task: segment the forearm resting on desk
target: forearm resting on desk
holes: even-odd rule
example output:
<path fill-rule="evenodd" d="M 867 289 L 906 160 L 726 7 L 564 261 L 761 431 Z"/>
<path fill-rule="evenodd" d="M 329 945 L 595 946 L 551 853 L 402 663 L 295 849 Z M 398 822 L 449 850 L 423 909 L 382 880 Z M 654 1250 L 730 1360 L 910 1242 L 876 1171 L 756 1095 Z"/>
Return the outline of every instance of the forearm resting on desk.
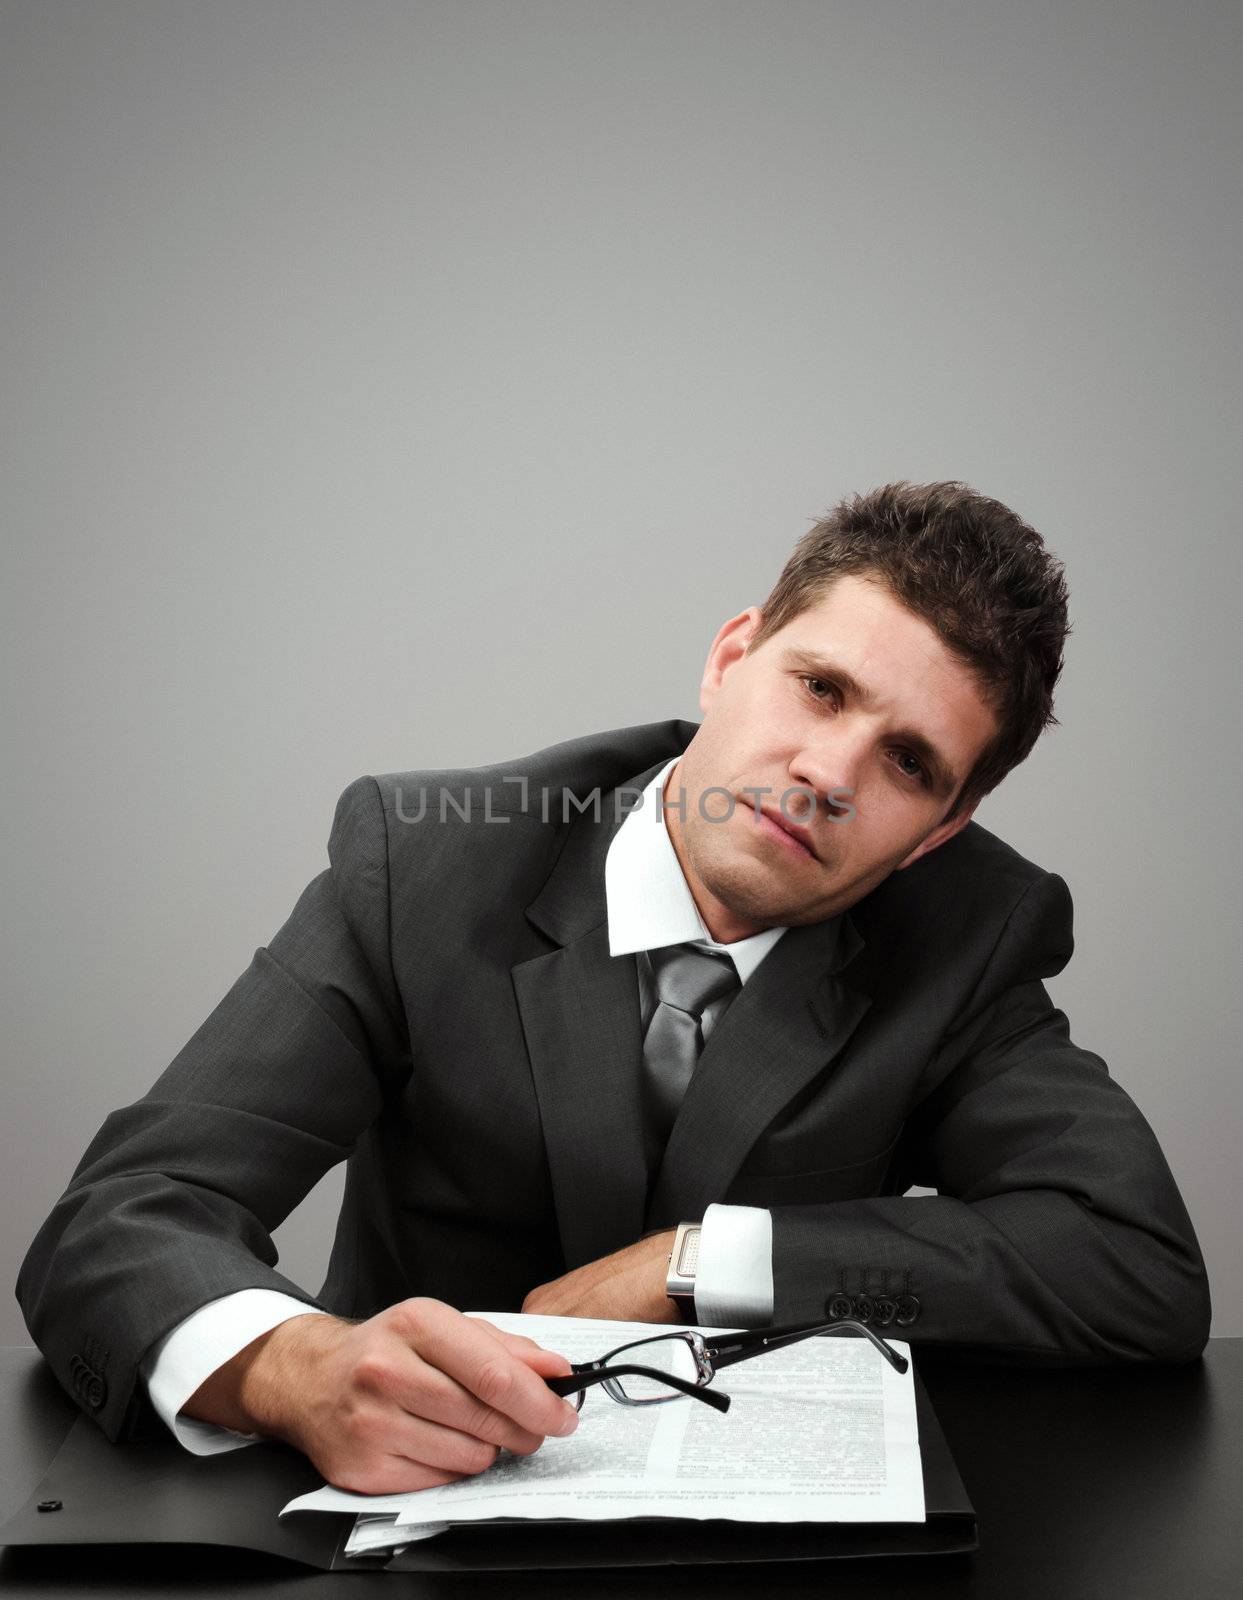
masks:
<path fill-rule="evenodd" d="M 287 1294 L 254 1288 L 232 1293 L 201 1306 L 163 1337 L 144 1359 L 142 1371 L 154 1409 L 179 1442 L 192 1453 L 209 1454 L 242 1447 L 260 1435 L 212 1423 L 184 1409 L 191 1397 L 200 1393 L 210 1403 L 209 1377 L 254 1341 L 290 1317 L 327 1314 Z M 695 1297 L 697 1321 L 723 1326 L 751 1326 L 772 1320 L 771 1217 L 765 1209 L 715 1204 L 706 1208 Z"/>
<path fill-rule="evenodd" d="M 332 1484 L 361 1493 L 404 1492 L 446 1483 L 485 1470 L 504 1447 L 517 1454 L 533 1454 L 548 1434 L 571 1434 L 579 1423 L 575 1410 L 553 1394 L 542 1380 L 570 1372 L 566 1358 L 432 1299 L 403 1300 L 362 1323 L 316 1314 L 292 1316 L 253 1341 L 212 1373 L 186 1403 L 184 1412 L 193 1419 L 281 1440 L 303 1452 Z"/>

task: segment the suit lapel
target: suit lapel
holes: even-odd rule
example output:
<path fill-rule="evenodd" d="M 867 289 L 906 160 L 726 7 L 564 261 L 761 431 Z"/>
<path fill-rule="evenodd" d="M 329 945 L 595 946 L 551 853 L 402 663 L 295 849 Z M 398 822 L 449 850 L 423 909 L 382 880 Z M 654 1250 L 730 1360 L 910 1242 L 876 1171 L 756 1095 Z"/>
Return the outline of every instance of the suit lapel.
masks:
<path fill-rule="evenodd" d="M 537 1096 L 567 1271 L 633 1243 L 644 1231 L 701 1216 L 708 1203 L 721 1198 L 752 1144 L 783 1107 L 842 1049 L 871 1003 L 866 944 L 849 912 L 832 921 L 788 930 L 761 963 L 710 1035 L 675 1123 L 648 1207 L 642 1108 L 642 1045 L 636 957 L 609 954 L 604 869 L 607 850 L 621 822 L 613 790 L 603 796 L 600 821 L 590 809 L 573 822 L 553 871 L 525 914 L 558 947 L 511 968 Z M 665 756 L 624 787 L 630 794 L 645 787 L 669 757 Z"/>
<path fill-rule="evenodd" d="M 635 957 L 610 957 L 605 923 L 571 944 L 512 969 L 537 1093 L 566 1268 L 570 1270 L 633 1243 L 642 1233 L 646 1181 L 640 1094 L 641 1038 Z"/>
<path fill-rule="evenodd" d="M 642 1233 L 646 1183 L 641 1102 L 641 1037 L 636 957 L 609 953 L 604 871 L 606 852 L 621 822 L 613 791 L 604 795 L 599 822 L 590 809 L 574 821 L 552 873 L 526 913 L 528 919 L 561 946 L 511 968 L 538 1100 L 558 1222 L 567 1271 L 633 1243 Z M 669 757 L 665 756 L 625 787 L 643 789 Z"/>

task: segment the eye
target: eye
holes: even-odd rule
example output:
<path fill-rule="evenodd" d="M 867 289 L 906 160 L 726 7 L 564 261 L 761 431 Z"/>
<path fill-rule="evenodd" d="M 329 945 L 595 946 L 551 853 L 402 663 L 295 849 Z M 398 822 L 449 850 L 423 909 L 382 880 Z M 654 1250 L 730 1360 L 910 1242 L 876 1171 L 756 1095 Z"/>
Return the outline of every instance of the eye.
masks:
<path fill-rule="evenodd" d="M 830 696 L 836 699 L 838 695 L 837 689 L 826 681 L 810 675 L 802 675 L 801 680 L 807 687 L 813 699 L 823 702 Z M 814 686 L 818 686 L 822 690 L 827 692 L 823 694 L 816 693 Z"/>
<path fill-rule="evenodd" d="M 904 770 L 904 776 L 916 779 L 926 785 L 928 781 L 928 776 L 921 763 L 908 752 L 898 751 L 899 759 L 913 762 L 916 770 L 912 772 Z"/>

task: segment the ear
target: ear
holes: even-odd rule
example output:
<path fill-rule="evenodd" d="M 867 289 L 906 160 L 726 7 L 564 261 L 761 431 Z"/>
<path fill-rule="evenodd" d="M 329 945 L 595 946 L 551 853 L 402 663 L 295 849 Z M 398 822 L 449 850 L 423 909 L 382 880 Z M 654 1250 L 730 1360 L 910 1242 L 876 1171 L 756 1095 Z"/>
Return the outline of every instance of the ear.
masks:
<path fill-rule="evenodd" d="M 726 672 L 745 656 L 748 644 L 762 623 L 762 611 L 757 607 L 751 606 L 722 625 L 714 639 L 706 662 L 700 689 L 700 707 L 705 716 L 715 700 Z"/>
<path fill-rule="evenodd" d="M 976 808 L 973 804 L 968 810 L 960 814 L 951 821 L 944 822 L 936 827 L 894 870 L 902 870 L 940 846 L 960 832 L 973 817 Z"/>

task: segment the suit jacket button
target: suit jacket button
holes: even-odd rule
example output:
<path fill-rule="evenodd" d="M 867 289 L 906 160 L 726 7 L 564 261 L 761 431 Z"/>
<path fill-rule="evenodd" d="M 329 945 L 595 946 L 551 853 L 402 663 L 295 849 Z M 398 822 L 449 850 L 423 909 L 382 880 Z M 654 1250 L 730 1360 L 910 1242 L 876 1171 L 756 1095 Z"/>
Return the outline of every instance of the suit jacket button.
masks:
<path fill-rule="evenodd" d="M 853 1307 L 855 1319 L 865 1324 L 869 1323 L 872 1319 L 875 1311 L 875 1303 L 871 1295 L 863 1294 L 856 1297 L 853 1302 Z"/>
<path fill-rule="evenodd" d="M 85 1385 L 83 1396 L 86 1404 L 93 1410 L 99 1410 L 104 1404 L 107 1397 L 107 1385 L 105 1380 L 97 1374 L 93 1374 Z"/>
<path fill-rule="evenodd" d="M 885 1295 L 876 1299 L 875 1304 L 876 1308 L 875 1320 L 878 1325 L 887 1327 L 893 1322 L 897 1311 L 897 1302 L 892 1298 Z"/>
<path fill-rule="evenodd" d="M 919 1299 L 913 1295 L 904 1295 L 898 1300 L 895 1321 L 899 1326 L 909 1326 L 917 1320 L 921 1308 Z"/>
<path fill-rule="evenodd" d="M 829 1299 L 826 1306 L 827 1314 L 831 1320 L 837 1321 L 851 1318 L 853 1314 L 853 1304 L 850 1298 L 843 1294 L 836 1294 Z"/>

